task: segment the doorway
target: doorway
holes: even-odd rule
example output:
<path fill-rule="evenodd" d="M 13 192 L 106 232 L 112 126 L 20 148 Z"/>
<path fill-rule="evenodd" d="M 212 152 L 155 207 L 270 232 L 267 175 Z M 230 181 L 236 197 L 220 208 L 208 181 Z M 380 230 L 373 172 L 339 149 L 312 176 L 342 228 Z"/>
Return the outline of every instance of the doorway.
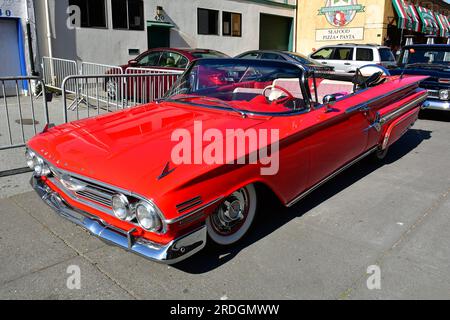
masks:
<path fill-rule="evenodd" d="M 279 50 L 288 51 L 293 49 L 292 42 L 293 44 L 293 18 L 289 17 L 280 16 L 265 14 L 260 14 L 260 29 L 259 50 Z"/>
<path fill-rule="evenodd" d="M 170 47 L 170 31 L 171 27 L 170 25 L 166 26 L 156 25 L 150 25 L 147 27 L 148 45 L 148 49 L 160 48 L 165 47 Z"/>
<path fill-rule="evenodd" d="M 21 51 L 21 47 L 18 24 L 20 22 L 16 19 L 0 19 L 0 50 L 2 58 L 0 65 L 0 77 L 16 77 L 22 75 L 22 65 L 21 58 L 23 58 L 23 51 Z M 15 84 L 10 81 L 5 82 L 7 96 L 16 94 Z M 2 96 L 4 92 L 0 92 L 0 96 Z"/>

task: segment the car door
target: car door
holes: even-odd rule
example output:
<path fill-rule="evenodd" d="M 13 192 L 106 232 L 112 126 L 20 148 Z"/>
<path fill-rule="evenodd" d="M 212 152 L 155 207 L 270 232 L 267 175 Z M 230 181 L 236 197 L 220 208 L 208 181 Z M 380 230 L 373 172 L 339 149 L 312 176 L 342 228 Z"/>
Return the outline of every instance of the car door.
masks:
<path fill-rule="evenodd" d="M 321 64 L 326 65 L 334 66 L 331 59 L 334 53 L 335 48 L 333 47 L 327 47 L 320 49 L 311 55 L 310 57 L 314 60 Z"/>
<path fill-rule="evenodd" d="M 356 64 L 356 68 L 360 68 L 366 65 L 375 63 L 374 62 L 374 50 L 371 48 L 357 48 L 356 51 L 356 56 L 355 60 Z"/>
<path fill-rule="evenodd" d="M 138 57 L 136 67 L 141 68 L 150 68 L 158 66 L 160 58 L 160 57 L 162 53 L 161 51 L 153 51 Z"/>
<path fill-rule="evenodd" d="M 348 73 L 356 69 L 353 62 L 354 54 L 354 48 L 350 47 L 337 47 L 334 51 L 333 55 L 331 58 L 331 63 L 335 68 L 335 72 L 344 73 Z"/>
<path fill-rule="evenodd" d="M 311 187 L 320 182 L 365 152 L 368 144 L 368 137 L 367 128 L 370 122 L 366 113 L 362 110 L 357 109 L 353 111 L 350 108 L 353 98 L 348 98 L 337 102 L 332 112 L 325 112 L 324 107 L 313 110 L 305 115 L 304 123 L 311 123 L 311 134 L 307 137 L 310 154 L 310 171 L 308 181 L 308 187 Z"/>

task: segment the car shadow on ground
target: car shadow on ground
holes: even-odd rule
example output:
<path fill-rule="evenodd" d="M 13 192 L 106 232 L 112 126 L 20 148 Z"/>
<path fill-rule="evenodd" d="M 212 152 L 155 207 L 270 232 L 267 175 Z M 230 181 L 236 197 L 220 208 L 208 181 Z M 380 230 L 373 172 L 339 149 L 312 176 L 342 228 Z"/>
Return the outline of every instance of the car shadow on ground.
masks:
<path fill-rule="evenodd" d="M 249 246 L 264 238 L 292 220 L 303 216 L 320 204 L 344 190 L 361 179 L 385 165 L 396 162 L 419 146 L 423 141 L 431 139 L 432 132 L 423 130 L 411 129 L 399 141 L 391 147 L 387 156 L 384 161 L 378 162 L 365 159 L 342 173 L 312 193 L 298 204 L 290 208 L 286 208 L 269 192 L 263 190 L 264 194 L 263 196 L 264 202 L 261 208 L 249 234 L 240 243 L 228 248 L 218 248 L 214 246 L 208 245 L 204 250 L 190 258 L 174 266 L 181 271 L 193 274 L 199 274 L 211 271 L 232 260 L 240 251 Z"/>

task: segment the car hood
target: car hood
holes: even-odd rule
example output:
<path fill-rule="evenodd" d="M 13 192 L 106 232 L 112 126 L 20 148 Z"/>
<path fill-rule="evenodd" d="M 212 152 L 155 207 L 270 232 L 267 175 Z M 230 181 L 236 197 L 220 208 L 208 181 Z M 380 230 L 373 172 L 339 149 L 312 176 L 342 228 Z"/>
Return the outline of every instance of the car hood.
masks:
<path fill-rule="evenodd" d="M 213 166 L 199 165 L 176 165 L 172 163 L 172 150 L 180 141 L 171 141 L 172 134 L 178 129 L 183 129 L 193 137 L 195 121 L 201 121 L 203 130 L 213 128 L 224 132 L 228 129 L 246 129 L 257 125 L 265 120 L 261 118 L 243 118 L 236 113 L 229 111 L 215 110 L 164 102 L 160 104 L 150 104 L 106 115 L 74 122 L 55 127 L 35 137 L 27 145 L 42 156 L 54 166 L 59 168 L 145 196 L 162 195 L 170 189 L 186 183 L 211 169 Z M 172 172 L 161 180 L 161 174 Z M 208 144 L 203 141 L 203 146 Z M 191 145 L 194 152 L 195 147 Z"/>
<path fill-rule="evenodd" d="M 429 77 L 421 83 L 421 87 L 425 89 L 441 89 L 445 88 L 446 89 L 450 87 L 449 83 L 440 83 L 438 79 L 450 79 L 450 72 L 443 69 L 442 70 L 438 69 L 424 68 L 416 67 L 418 68 L 406 69 L 404 74 L 409 75 L 424 75 Z M 392 75 L 398 75 L 403 73 L 403 69 L 398 68 L 400 69 L 390 70 Z"/>

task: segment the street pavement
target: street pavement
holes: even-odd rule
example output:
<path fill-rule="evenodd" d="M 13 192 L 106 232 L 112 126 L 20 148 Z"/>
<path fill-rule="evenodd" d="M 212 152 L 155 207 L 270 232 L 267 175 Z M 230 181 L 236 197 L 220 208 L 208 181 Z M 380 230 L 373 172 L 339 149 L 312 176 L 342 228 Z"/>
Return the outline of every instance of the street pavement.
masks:
<path fill-rule="evenodd" d="M 160 265 L 104 243 L 52 212 L 27 186 L 28 174 L 0 179 L 0 251 L 0 299 L 281 299 L 450 299 L 450 116 L 439 113 L 425 113 L 423 118 L 392 148 L 384 164 L 375 164 L 366 160 L 356 165 L 314 192 L 295 207 L 287 209 L 268 199 L 249 236 L 239 245 L 227 250 L 219 250 L 211 247 L 181 264 L 173 266 Z M 69 289 L 67 283 L 72 265 L 80 268 L 81 289 Z M 378 288 L 368 287 L 373 274 L 367 273 L 374 268 L 382 273 Z"/>

